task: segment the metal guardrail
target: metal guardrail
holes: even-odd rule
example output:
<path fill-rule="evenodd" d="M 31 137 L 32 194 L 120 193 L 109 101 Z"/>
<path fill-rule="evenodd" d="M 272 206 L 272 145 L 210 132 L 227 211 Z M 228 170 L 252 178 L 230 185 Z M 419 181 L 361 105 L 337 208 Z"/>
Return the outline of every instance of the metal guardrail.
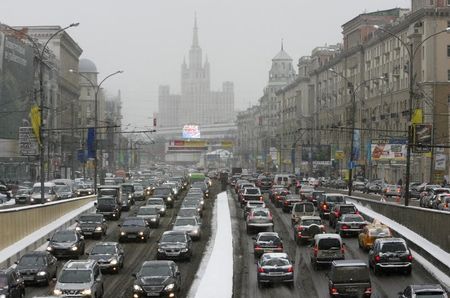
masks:
<path fill-rule="evenodd" d="M 10 247 L 21 240 L 42 228 L 54 222 L 69 213 L 95 200 L 96 196 L 87 196 L 61 201 L 57 201 L 44 204 L 27 206 L 0 210 L 0 251 Z M 44 243 L 47 236 L 30 243 L 30 249 L 35 249 Z M 69 220 L 64 224 L 71 225 L 75 218 Z M 9 257 L 5 264 L 10 267 L 11 261 Z M 62 225 L 55 225 L 54 230 L 59 229 Z M 20 249 L 18 247 L 17 256 L 20 256 Z M 27 246 L 25 251 L 29 250 Z M 3 261 L 1 265 L 5 265 Z"/>

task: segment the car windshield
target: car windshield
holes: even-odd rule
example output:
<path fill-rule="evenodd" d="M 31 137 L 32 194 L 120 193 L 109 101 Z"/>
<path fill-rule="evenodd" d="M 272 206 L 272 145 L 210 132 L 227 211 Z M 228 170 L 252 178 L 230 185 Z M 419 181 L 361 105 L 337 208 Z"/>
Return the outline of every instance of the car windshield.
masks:
<path fill-rule="evenodd" d="M 147 205 L 163 205 L 164 203 L 165 202 L 161 199 L 162 200 L 157 199 L 157 200 L 152 199 L 147 201 Z"/>
<path fill-rule="evenodd" d="M 186 242 L 186 236 L 182 234 L 166 234 L 162 236 L 161 241 L 162 242 Z"/>
<path fill-rule="evenodd" d="M 377 227 L 379 228 L 370 229 L 369 232 L 369 236 L 376 237 L 387 236 L 391 235 L 390 234 L 389 228 L 385 227 Z"/>
<path fill-rule="evenodd" d="M 95 223 L 101 223 L 102 221 L 102 217 L 100 216 L 81 216 L 79 220 L 80 222 Z"/>
<path fill-rule="evenodd" d="M 264 261 L 263 260 L 262 266 L 286 266 L 290 264 L 289 260 L 282 258 L 271 258 Z"/>
<path fill-rule="evenodd" d="M 7 281 L 7 279 L 6 275 L 2 274 L 0 276 L 0 288 L 3 288 L 8 286 Z"/>
<path fill-rule="evenodd" d="M 268 216 L 268 212 L 264 210 L 257 210 L 253 211 L 252 215 L 255 216 L 267 217 Z"/>
<path fill-rule="evenodd" d="M 361 216 L 357 215 L 352 215 L 348 214 L 350 215 L 343 215 L 342 220 L 344 222 L 364 222 L 364 220 Z"/>
<path fill-rule="evenodd" d="M 171 276 L 171 269 L 168 265 L 164 264 L 158 265 L 160 264 L 151 264 L 153 265 L 143 266 L 141 269 L 139 273 L 140 276 Z"/>
<path fill-rule="evenodd" d="M 116 252 L 116 247 L 113 245 L 95 245 L 91 252 L 91 255 L 108 254 L 115 254 Z"/>
<path fill-rule="evenodd" d="M 340 213 L 344 214 L 347 213 L 354 213 L 356 212 L 356 208 L 353 206 L 341 206 L 340 209 Z"/>
<path fill-rule="evenodd" d="M 89 283 L 91 280 L 91 271 L 87 270 L 84 270 L 79 269 L 75 270 L 63 270 L 59 278 L 59 282 L 62 283 Z"/>
<path fill-rule="evenodd" d="M 53 235 L 52 240 L 56 242 L 71 242 L 76 241 L 77 238 L 75 233 L 70 231 L 65 231 L 61 232 L 58 232 Z"/>
<path fill-rule="evenodd" d="M 247 188 L 246 190 L 246 194 L 260 194 L 260 190 L 256 188 Z"/>
<path fill-rule="evenodd" d="M 345 202 L 344 197 L 340 196 L 328 196 L 326 197 L 328 202 L 341 203 Z"/>
<path fill-rule="evenodd" d="M 445 298 L 444 293 L 441 291 L 437 292 L 439 291 L 428 290 L 430 291 L 423 291 L 417 292 L 415 293 L 416 297 L 427 298 L 438 298 L 440 297 Z"/>
<path fill-rule="evenodd" d="M 175 226 L 179 226 L 196 225 L 196 220 L 193 218 L 183 218 L 181 219 L 177 219 L 175 223 Z"/>
<path fill-rule="evenodd" d="M 33 193 L 40 193 L 41 191 L 41 190 L 40 186 L 35 186 L 37 187 L 33 187 Z M 44 187 L 44 193 L 49 193 L 51 192 L 51 188 L 49 187 Z"/>
<path fill-rule="evenodd" d="M 41 266 L 45 265 L 45 260 L 43 256 L 33 255 L 24 255 L 26 256 L 22 256 L 19 262 L 20 267 L 21 266 L 25 266 L 36 265 Z"/>
<path fill-rule="evenodd" d="M 153 195 L 157 196 L 162 195 L 169 195 L 171 193 L 171 189 L 169 188 L 156 188 L 154 191 Z"/>
<path fill-rule="evenodd" d="M 393 252 L 405 252 L 406 250 L 404 243 L 400 242 L 387 242 L 382 244 L 381 251 L 382 253 Z"/>
<path fill-rule="evenodd" d="M 99 191 L 99 196 L 115 196 L 117 193 L 118 192 L 117 189 L 102 189 L 100 190 Z"/>
<path fill-rule="evenodd" d="M 137 214 L 140 215 L 156 215 L 158 214 L 158 210 L 155 208 L 141 208 L 139 209 Z"/>
<path fill-rule="evenodd" d="M 17 191 L 17 195 L 19 195 L 28 194 L 29 192 L 29 190 L 27 189 L 22 189 Z"/>
<path fill-rule="evenodd" d="M 328 250 L 333 249 L 337 250 L 341 248 L 340 247 L 341 245 L 339 240 L 335 238 L 324 238 L 326 239 L 321 239 L 318 244 L 318 248 L 321 250 Z"/>
<path fill-rule="evenodd" d="M 314 212 L 315 210 L 315 208 L 313 204 L 307 204 L 303 203 L 305 204 L 295 204 L 294 207 L 294 211 L 297 212 Z"/>
<path fill-rule="evenodd" d="M 141 219 L 125 219 L 125 220 L 122 225 L 123 226 L 136 226 L 141 227 L 146 226 L 145 221 Z"/>
<path fill-rule="evenodd" d="M 197 216 L 198 214 L 196 209 L 180 209 L 178 212 L 178 216 L 182 217 L 186 217 Z"/>
<path fill-rule="evenodd" d="M 316 225 L 320 225 L 322 224 L 320 219 L 306 219 L 301 221 L 301 225 L 305 226 L 309 226 L 314 224 Z"/>
<path fill-rule="evenodd" d="M 139 185 L 137 185 L 133 188 L 135 188 L 135 191 L 142 191 L 143 190 L 143 186 Z"/>
<path fill-rule="evenodd" d="M 279 237 L 278 237 L 274 235 L 261 235 L 258 239 L 258 241 L 267 242 L 279 243 L 281 242 Z"/>
<path fill-rule="evenodd" d="M 135 188 L 131 185 L 122 185 L 122 190 L 125 192 L 133 192 L 133 188 Z"/>
<path fill-rule="evenodd" d="M 69 186 L 65 185 L 58 185 L 56 188 L 56 192 L 69 192 L 71 191 Z"/>
<path fill-rule="evenodd" d="M 113 198 L 102 198 L 100 199 L 99 197 L 98 201 L 98 205 L 114 205 L 115 203 L 115 199 Z"/>
<path fill-rule="evenodd" d="M 350 282 L 354 283 L 361 282 L 370 282 L 369 271 L 367 267 L 359 266 L 349 266 L 347 267 L 335 267 L 331 274 L 331 278 L 333 282 Z"/>

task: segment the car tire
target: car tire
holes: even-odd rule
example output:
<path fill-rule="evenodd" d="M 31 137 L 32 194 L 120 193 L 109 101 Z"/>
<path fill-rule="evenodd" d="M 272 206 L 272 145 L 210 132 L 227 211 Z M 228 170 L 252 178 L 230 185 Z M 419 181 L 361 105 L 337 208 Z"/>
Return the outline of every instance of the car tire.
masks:
<path fill-rule="evenodd" d="M 373 266 L 374 274 L 375 275 L 377 276 L 381 275 L 381 268 L 380 270 L 377 266 Z"/>
<path fill-rule="evenodd" d="M 290 282 L 287 284 L 290 289 L 293 289 L 294 287 L 294 281 L 293 281 L 291 282 Z"/>

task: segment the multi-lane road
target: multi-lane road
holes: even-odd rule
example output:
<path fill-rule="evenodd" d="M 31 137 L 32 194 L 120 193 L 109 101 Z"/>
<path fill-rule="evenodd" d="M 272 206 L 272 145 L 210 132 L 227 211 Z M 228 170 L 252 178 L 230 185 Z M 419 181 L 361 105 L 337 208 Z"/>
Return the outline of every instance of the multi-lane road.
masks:
<path fill-rule="evenodd" d="M 284 285 L 274 285 L 269 287 L 259 288 L 256 276 L 256 261 L 253 254 L 253 244 L 252 235 L 247 235 L 241 207 L 237 201 L 233 191 L 228 193 L 233 197 L 230 203 L 234 240 L 234 252 L 235 256 L 234 269 L 234 297 L 329 297 L 328 290 L 327 268 L 315 271 L 310 264 L 310 252 L 311 248 L 307 245 L 297 245 L 293 237 L 293 231 L 289 215 L 273 205 L 265 195 L 265 200 L 273 214 L 275 230 L 282 237 L 285 250 L 294 261 L 295 285 L 292 289 Z M 398 297 L 398 292 L 403 290 L 408 284 L 438 283 L 427 271 L 418 264 L 414 262 L 412 274 L 408 276 L 394 273 L 388 275 L 376 276 L 371 273 L 373 293 L 372 297 Z M 345 255 L 347 259 L 360 259 L 367 262 L 368 255 L 358 247 L 357 238 L 344 238 L 345 247 Z M 335 231 L 328 226 L 326 228 L 329 233 Z"/>
<path fill-rule="evenodd" d="M 185 193 L 184 191 L 181 196 L 177 201 L 173 209 L 169 209 L 165 217 L 162 217 L 159 228 L 152 230 L 150 238 L 146 243 L 122 243 L 125 251 L 125 261 L 124 266 L 118 274 L 104 274 L 104 282 L 105 298 L 113 298 L 132 297 L 132 288 L 134 279 L 132 274 L 137 272 L 143 262 L 147 260 L 152 260 L 156 259 L 157 245 L 157 241 L 165 230 L 170 230 Z M 205 248 L 211 234 L 210 224 L 212 215 L 212 209 L 216 195 L 218 191 L 217 185 L 213 184 L 211 191 L 211 199 L 205 200 L 206 205 L 203 217 L 202 234 L 201 240 L 193 242 L 193 248 L 194 254 L 190 262 L 177 262 L 181 271 L 182 287 L 180 294 L 181 297 L 186 297 L 190 287 L 195 277 L 195 274 L 201 261 Z M 30 286 L 26 288 L 26 297 L 31 297 L 51 294 L 54 286 L 52 283 L 49 287 Z M 118 225 L 121 221 L 108 221 L 108 231 L 106 236 L 100 241 L 118 241 L 118 237 L 119 229 Z M 129 212 L 122 213 L 122 218 L 134 214 L 138 207 L 144 204 L 143 202 L 138 202 Z M 98 240 L 86 239 L 86 252 L 88 252 Z M 60 260 L 58 265 L 60 269 L 66 260 Z"/>

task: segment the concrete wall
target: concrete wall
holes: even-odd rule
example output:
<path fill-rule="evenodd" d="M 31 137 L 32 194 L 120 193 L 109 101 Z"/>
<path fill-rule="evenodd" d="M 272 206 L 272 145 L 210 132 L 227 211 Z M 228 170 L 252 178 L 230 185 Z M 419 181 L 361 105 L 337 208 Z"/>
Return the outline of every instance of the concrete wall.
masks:
<path fill-rule="evenodd" d="M 89 196 L 87 197 L 78 198 L 39 205 L 0 210 L 0 251 L 5 248 L 17 242 L 27 236 L 68 213 L 85 205 L 90 202 L 95 200 L 95 196 Z"/>
<path fill-rule="evenodd" d="M 384 203 L 356 197 L 351 197 L 356 201 L 378 213 L 379 213 L 399 223 L 427 239 L 431 242 L 437 245 L 450 254 L 450 213 L 434 210 L 416 207 L 407 207 L 392 203 Z"/>

